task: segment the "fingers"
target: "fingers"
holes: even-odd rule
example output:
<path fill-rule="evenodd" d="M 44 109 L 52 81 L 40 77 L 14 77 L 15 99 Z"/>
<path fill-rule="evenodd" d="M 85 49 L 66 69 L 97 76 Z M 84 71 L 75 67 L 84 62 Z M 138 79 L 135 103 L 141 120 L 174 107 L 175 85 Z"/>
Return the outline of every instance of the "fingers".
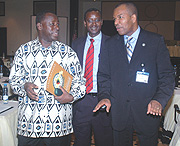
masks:
<path fill-rule="evenodd" d="M 102 105 L 98 103 L 94 109 L 93 112 L 94 112 L 98 111 L 101 107 Z"/>
<path fill-rule="evenodd" d="M 150 108 L 147 113 L 148 114 L 156 115 L 159 116 L 157 115 L 161 116 L 161 110 L 158 108 Z"/>
<path fill-rule="evenodd" d="M 157 101 L 156 100 L 152 100 L 148 105 L 147 115 L 148 114 L 153 114 L 151 115 L 161 116 L 162 112 L 162 108 L 161 104 Z"/>
<path fill-rule="evenodd" d="M 31 98 L 33 100 L 38 101 L 39 97 L 38 99 L 38 94 L 33 90 L 38 88 L 38 86 L 32 83 L 28 82 L 26 84 L 25 82 L 24 88 L 29 98 Z"/>
<path fill-rule="evenodd" d="M 66 91 L 62 86 L 58 87 L 64 92 L 66 92 Z"/>
<path fill-rule="evenodd" d="M 30 99 L 37 101 L 39 100 L 38 96 L 29 96 Z"/>
<path fill-rule="evenodd" d="M 61 103 L 62 104 L 72 102 L 74 100 L 73 96 L 68 93 L 64 93 L 60 96 L 55 96 L 55 99 Z"/>
<path fill-rule="evenodd" d="M 110 108 L 108 105 L 106 108 L 106 112 L 108 112 L 109 114 Z"/>
<path fill-rule="evenodd" d="M 33 100 L 38 101 L 39 97 L 38 99 L 38 96 L 36 92 L 34 92 L 33 88 L 30 88 L 26 90 L 27 93 L 29 98 L 31 98 Z"/>
<path fill-rule="evenodd" d="M 101 108 L 105 106 L 106 108 L 106 112 L 109 112 L 110 110 L 111 104 L 109 99 L 102 99 L 96 106 L 93 111 L 94 112 L 96 112 Z"/>
<path fill-rule="evenodd" d="M 61 89 L 63 93 L 61 96 L 55 96 L 55 99 L 61 103 L 62 104 L 72 102 L 74 99 L 74 97 L 67 92 L 61 85 L 59 88 L 60 89 Z"/>

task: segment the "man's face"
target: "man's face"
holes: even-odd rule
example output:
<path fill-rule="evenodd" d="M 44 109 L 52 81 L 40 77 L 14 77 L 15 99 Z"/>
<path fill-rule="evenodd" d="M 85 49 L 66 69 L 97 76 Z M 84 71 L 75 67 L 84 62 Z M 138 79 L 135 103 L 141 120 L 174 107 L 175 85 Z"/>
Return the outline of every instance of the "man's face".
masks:
<path fill-rule="evenodd" d="M 103 23 L 103 22 L 100 15 L 98 11 L 91 11 L 93 12 L 88 12 L 86 15 L 86 20 L 84 21 L 84 25 L 87 29 L 87 32 L 88 30 L 90 36 L 93 37 L 97 36 L 100 32 L 101 31 L 101 27 Z"/>
<path fill-rule="evenodd" d="M 126 35 L 130 36 L 137 28 L 137 25 L 134 24 L 138 24 L 136 22 L 136 18 L 135 14 L 131 15 L 133 14 L 130 14 L 130 11 L 129 13 L 125 5 L 121 5 L 115 9 L 113 14 L 114 24 L 117 30 L 120 35 Z"/>
<path fill-rule="evenodd" d="M 43 41 L 49 42 L 56 41 L 58 39 L 59 33 L 59 22 L 57 16 L 51 13 L 47 13 L 45 16 L 44 20 L 42 20 L 41 25 L 40 23 L 41 27 L 39 31 L 40 39 Z"/>

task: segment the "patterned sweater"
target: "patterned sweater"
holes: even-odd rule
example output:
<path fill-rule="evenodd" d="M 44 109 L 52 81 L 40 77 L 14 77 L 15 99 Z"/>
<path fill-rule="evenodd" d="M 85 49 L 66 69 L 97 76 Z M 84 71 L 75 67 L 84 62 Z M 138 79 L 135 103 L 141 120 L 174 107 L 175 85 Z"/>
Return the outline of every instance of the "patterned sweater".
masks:
<path fill-rule="evenodd" d="M 66 135 L 73 132 L 72 123 L 72 103 L 62 104 L 55 100 L 54 96 L 45 90 L 45 87 L 50 70 L 52 65 L 54 61 L 58 62 L 64 69 L 70 73 L 73 77 L 70 93 L 74 98 L 73 102 L 81 98 L 85 95 L 85 80 L 82 76 L 80 63 L 76 54 L 70 47 L 58 41 L 54 41 L 50 47 L 46 48 L 43 47 L 37 38 L 34 40 L 20 46 L 15 55 L 13 65 L 9 77 L 11 86 L 15 94 L 19 94 L 18 119 L 18 134 L 29 137 L 57 137 L 61 136 Z M 39 100 L 38 102 L 32 100 L 26 95 L 26 91 L 24 89 L 24 84 L 27 82 L 31 82 L 37 85 L 39 88 L 34 90 L 38 93 Z"/>

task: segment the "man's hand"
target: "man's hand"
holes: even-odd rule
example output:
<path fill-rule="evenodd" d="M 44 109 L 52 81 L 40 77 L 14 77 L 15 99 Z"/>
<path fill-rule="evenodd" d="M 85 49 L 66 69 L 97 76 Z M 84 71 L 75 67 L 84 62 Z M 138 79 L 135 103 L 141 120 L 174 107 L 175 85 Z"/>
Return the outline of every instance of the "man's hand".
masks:
<path fill-rule="evenodd" d="M 101 108 L 101 107 L 106 106 L 106 112 L 109 112 L 111 105 L 111 103 L 109 99 L 102 99 L 96 106 L 93 111 L 94 112 L 95 112 Z"/>
<path fill-rule="evenodd" d="M 73 96 L 68 93 L 64 88 L 60 86 L 61 91 L 62 89 L 63 94 L 60 96 L 55 96 L 55 99 L 61 103 L 62 104 L 67 103 L 73 101 L 74 97 L 73 99 Z"/>
<path fill-rule="evenodd" d="M 34 90 L 34 89 L 38 89 L 38 86 L 33 83 L 27 82 L 24 84 L 24 88 L 27 93 L 28 97 L 32 99 L 33 100 L 38 101 L 38 99 L 39 99 L 37 94 Z"/>
<path fill-rule="evenodd" d="M 161 116 L 162 112 L 162 106 L 159 102 L 155 100 L 151 100 L 149 104 L 148 105 L 147 114 L 150 114 L 158 116 L 158 115 Z"/>

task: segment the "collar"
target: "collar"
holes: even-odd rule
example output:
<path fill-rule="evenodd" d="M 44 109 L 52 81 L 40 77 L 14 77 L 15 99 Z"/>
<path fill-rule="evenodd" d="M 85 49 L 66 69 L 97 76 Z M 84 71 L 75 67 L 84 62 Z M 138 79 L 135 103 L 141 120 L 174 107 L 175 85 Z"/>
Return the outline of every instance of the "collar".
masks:
<path fill-rule="evenodd" d="M 133 40 L 130 42 L 133 42 L 138 39 L 139 34 L 140 32 L 140 28 L 138 24 L 138 27 L 136 31 L 130 36 L 133 37 Z M 131 37 L 126 35 L 124 35 L 124 39 L 125 41 L 127 37 Z"/>
<path fill-rule="evenodd" d="M 33 43 L 33 47 L 34 45 L 33 50 L 35 51 L 39 49 L 44 51 L 45 50 L 54 50 L 58 47 L 55 45 L 57 45 L 56 41 L 54 41 L 50 44 L 52 45 L 47 48 L 43 47 L 40 41 L 39 40 L 38 36 L 36 39 L 32 41 Z"/>
<path fill-rule="evenodd" d="M 94 39 L 95 42 L 101 40 L 102 36 L 102 32 L 100 30 L 100 32 L 97 36 L 93 37 L 90 36 L 88 32 L 87 37 L 87 38 L 90 42 L 90 39 Z"/>

